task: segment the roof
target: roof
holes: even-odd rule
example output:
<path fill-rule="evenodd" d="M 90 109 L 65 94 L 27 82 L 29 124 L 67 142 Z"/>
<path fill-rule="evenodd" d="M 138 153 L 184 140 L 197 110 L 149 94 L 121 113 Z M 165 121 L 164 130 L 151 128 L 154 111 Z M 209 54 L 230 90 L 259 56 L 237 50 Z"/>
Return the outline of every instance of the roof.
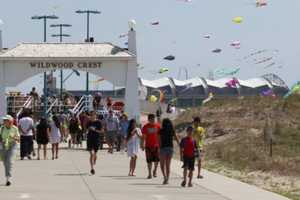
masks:
<path fill-rule="evenodd" d="M 243 86 L 247 87 L 254 88 L 265 86 L 267 86 L 271 88 L 272 87 L 269 83 L 268 81 L 263 78 L 251 78 L 253 79 L 243 80 L 239 80 L 240 85 Z"/>
<path fill-rule="evenodd" d="M 11 58 L 131 58 L 136 56 L 128 51 L 121 48 L 110 43 L 22 43 L 0 55 L 0 59 Z"/>
<path fill-rule="evenodd" d="M 191 87 L 195 87 L 204 85 L 203 81 L 198 77 L 197 77 L 190 79 L 186 80 L 182 80 L 172 79 L 176 87 L 177 86 L 185 86 L 191 84 Z"/>
<path fill-rule="evenodd" d="M 225 84 L 231 80 L 233 79 L 231 78 L 221 78 L 223 79 L 213 80 L 205 79 L 207 83 L 208 87 L 209 86 L 220 88 L 224 88 L 228 86 Z"/>
<path fill-rule="evenodd" d="M 140 79 L 141 80 L 141 84 L 146 87 L 157 88 L 168 86 L 171 86 L 171 83 L 169 78 L 165 77 L 164 78 L 153 80 Z"/>

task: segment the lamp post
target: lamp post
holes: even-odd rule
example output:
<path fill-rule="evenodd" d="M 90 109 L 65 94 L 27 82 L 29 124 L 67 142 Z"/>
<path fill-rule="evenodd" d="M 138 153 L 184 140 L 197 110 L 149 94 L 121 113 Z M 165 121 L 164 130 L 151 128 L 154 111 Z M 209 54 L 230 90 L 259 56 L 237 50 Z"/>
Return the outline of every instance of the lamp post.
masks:
<path fill-rule="evenodd" d="M 86 40 L 84 41 L 89 42 L 90 42 L 90 14 L 101 14 L 101 12 L 96 10 L 77 10 L 76 13 L 79 14 L 86 14 L 87 18 L 86 17 L 87 21 L 87 27 Z M 86 95 L 90 94 L 89 93 L 89 72 L 86 72 Z"/>
<path fill-rule="evenodd" d="M 68 34 L 63 34 L 63 27 L 70 27 L 73 25 L 67 24 L 53 24 L 49 27 L 59 27 L 60 32 L 58 33 L 60 34 L 52 34 L 52 37 L 59 37 L 60 39 L 60 43 L 62 43 L 63 39 L 63 37 L 68 37 L 72 36 Z M 63 71 L 61 68 L 60 73 L 60 99 L 62 103 L 63 100 Z"/>
<path fill-rule="evenodd" d="M 47 20 L 50 19 L 57 19 L 59 18 L 55 15 L 43 15 L 39 16 L 34 16 L 30 18 L 33 20 L 43 20 L 44 24 L 44 42 L 48 41 L 47 40 Z M 47 99 L 48 95 L 47 86 L 47 74 L 48 73 L 44 72 L 44 100 L 43 98 L 44 107 L 43 112 L 45 117 L 47 117 L 47 102 L 48 104 Z"/>

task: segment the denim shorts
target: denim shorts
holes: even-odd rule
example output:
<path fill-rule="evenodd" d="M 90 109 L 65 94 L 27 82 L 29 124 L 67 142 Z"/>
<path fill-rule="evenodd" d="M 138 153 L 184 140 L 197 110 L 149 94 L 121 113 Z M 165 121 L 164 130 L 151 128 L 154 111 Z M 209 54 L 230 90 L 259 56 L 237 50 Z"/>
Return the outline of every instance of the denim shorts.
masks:
<path fill-rule="evenodd" d="M 164 147 L 160 149 L 160 154 L 161 156 L 165 156 L 172 157 L 174 152 L 173 148 L 171 147 Z"/>

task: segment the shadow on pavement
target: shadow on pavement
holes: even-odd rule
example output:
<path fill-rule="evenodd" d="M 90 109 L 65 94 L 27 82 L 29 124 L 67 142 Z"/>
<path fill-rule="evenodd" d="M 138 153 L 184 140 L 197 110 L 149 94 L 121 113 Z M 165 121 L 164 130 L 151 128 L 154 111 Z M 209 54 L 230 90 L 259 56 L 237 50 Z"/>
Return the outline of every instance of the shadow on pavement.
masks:
<path fill-rule="evenodd" d="M 128 185 L 139 186 L 161 186 L 161 184 L 149 183 L 133 183 Z"/>

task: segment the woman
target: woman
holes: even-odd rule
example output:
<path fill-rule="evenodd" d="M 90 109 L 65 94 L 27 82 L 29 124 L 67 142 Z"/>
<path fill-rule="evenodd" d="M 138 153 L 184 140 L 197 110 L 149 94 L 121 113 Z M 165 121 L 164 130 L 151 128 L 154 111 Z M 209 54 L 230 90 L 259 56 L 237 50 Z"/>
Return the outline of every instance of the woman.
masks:
<path fill-rule="evenodd" d="M 129 172 L 128 176 L 135 176 L 134 172 L 135 172 L 137 158 L 138 152 L 139 151 L 140 139 L 142 136 L 141 130 L 138 128 L 137 128 L 135 119 L 131 119 L 129 122 L 127 133 L 127 139 L 126 137 L 127 147 L 127 153 L 130 158 L 131 158 L 130 161 Z"/>
<path fill-rule="evenodd" d="M 58 156 L 59 144 L 61 141 L 61 124 L 57 116 L 55 114 L 52 118 L 52 122 L 50 124 L 51 131 L 50 132 L 49 140 L 52 145 L 52 160 L 57 159 L 58 159 Z"/>
<path fill-rule="evenodd" d="M 47 145 L 49 141 L 50 127 L 46 119 L 42 117 L 39 123 L 36 128 L 37 133 L 36 137 L 37 145 L 38 143 L 37 159 L 40 160 L 40 151 L 42 145 L 43 147 L 43 152 L 44 160 L 48 159 L 47 158 Z"/>
<path fill-rule="evenodd" d="M 14 118 L 9 115 L 7 115 L 1 119 L 3 119 L 4 126 L 3 124 L 0 129 L 0 158 L 2 158 L 5 170 L 6 182 L 6 186 L 10 186 L 11 184 L 10 177 L 11 179 L 12 173 L 11 175 L 13 160 L 15 156 L 17 147 L 17 144 L 20 140 L 20 135 L 17 127 L 13 125 Z"/>
<path fill-rule="evenodd" d="M 76 119 L 76 115 L 73 115 L 70 120 L 69 125 L 69 132 L 71 136 L 71 140 L 69 142 L 69 147 L 71 148 L 72 144 L 74 148 L 75 143 L 77 145 L 79 144 L 77 139 L 79 139 L 78 137 L 80 130 L 79 122 L 77 118 Z"/>
<path fill-rule="evenodd" d="M 166 118 L 164 118 L 162 123 L 162 127 L 160 130 L 159 134 L 160 150 L 160 163 L 161 169 L 164 179 L 163 184 L 168 184 L 169 181 L 170 171 L 171 160 L 173 155 L 174 150 L 173 149 L 173 139 L 175 138 L 179 146 L 179 138 L 176 134 L 172 123 L 170 119 Z"/>

